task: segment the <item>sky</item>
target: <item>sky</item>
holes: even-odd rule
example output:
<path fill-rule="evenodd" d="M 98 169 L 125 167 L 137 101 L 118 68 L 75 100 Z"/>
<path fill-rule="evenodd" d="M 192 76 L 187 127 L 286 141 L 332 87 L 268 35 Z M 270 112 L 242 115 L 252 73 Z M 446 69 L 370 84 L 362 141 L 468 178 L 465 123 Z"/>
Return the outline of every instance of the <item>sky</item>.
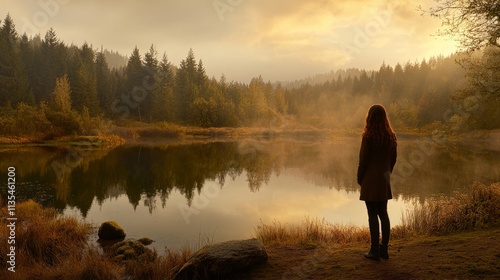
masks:
<path fill-rule="evenodd" d="M 457 44 L 453 39 L 436 36 L 441 24 L 441 20 L 422 15 L 417 6 L 428 8 L 436 3 L 431 0 L 416 1 L 412 0 L 193 0 L 146 0 L 142 1 L 122 0 L 99 1 L 95 0 L 4 0 L 0 12 L 0 19 L 4 19 L 8 12 L 13 19 L 18 33 L 32 36 L 39 34 L 43 37 L 49 28 L 53 28 L 59 39 L 66 43 L 80 46 L 86 42 L 97 50 L 102 48 L 116 51 L 128 56 L 137 45 L 142 55 L 153 45 L 161 56 L 165 53 L 173 65 L 179 65 L 181 60 L 185 59 L 191 47 L 197 60 L 202 60 L 208 76 L 219 78 L 223 73 L 229 81 L 249 82 L 252 78 L 261 75 L 267 81 L 291 81 L 346 68 L 379 69 L 382 64 L 394 65 L 398 63 L 414 62 L 440 55 L 449 55 L 457 50 Z"/>

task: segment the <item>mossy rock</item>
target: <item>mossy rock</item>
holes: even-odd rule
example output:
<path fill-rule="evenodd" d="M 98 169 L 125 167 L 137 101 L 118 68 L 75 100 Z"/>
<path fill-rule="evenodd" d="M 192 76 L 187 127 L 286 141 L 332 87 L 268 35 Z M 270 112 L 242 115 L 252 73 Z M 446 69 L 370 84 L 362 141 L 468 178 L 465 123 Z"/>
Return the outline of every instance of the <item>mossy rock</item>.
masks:
<path fill-rule="evenodd" d="M 125 254 L 123 253 L 129 249 L 131 249 L 129 245 L 123 245 L 119 247 L 116 251 L 117 256 L 118 255 L 123 254 Z"/>
<path fill-rule="evenodd" d="M 149 238 L 145 237 L 143 238 L 142 238 L 138 240 L 136 240 L 146 246 L 152 244 L 153 242 L 153 240 Z"/>
<path fill-rule="evenodd" d="M 115 221 L 109 221 L 102 223 L 100 227 L 99 226 L 98 234 L 99 238 L 107 240 L 114 240 L 121 239 L 125 238 L 126 235 L 123 228 L 116 223 Z"/>
<path fill-rule="evenodd" d="M 143 238 L 142 242 L 138 240 L 130 239 L 125 240 L 117 243 L 112 246 L 111 251 L 111 257 L 117 262 L 122 262 L 135 260 L 144 261 L 153 261 L 156 257 L 156 252 L 146 247 L 143 243 L 146 240 L 151 240 L 147 238 Z"/>
<path fill-rule="evenodd" d="M 125 259 L 128 260 L 132 259 L 136 259 L 138 255 L 134 249 L 130 248 L 126 250 L 125 251 L 123 254 Z"/>

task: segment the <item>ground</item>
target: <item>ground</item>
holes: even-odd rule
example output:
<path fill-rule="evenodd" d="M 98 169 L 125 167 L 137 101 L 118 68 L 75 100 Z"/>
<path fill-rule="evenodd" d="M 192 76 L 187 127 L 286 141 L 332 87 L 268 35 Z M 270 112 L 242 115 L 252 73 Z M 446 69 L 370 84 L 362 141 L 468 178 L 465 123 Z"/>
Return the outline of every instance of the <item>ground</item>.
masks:
<path fill-rule="evenodd" d="M 368 250 L 368 244 L 328 245 L 271 245 L 267 246 L 269 257 L 268 262 L 240 275 L 236 275 L 234 279 L 328 279 L 443 279 L 500 279 L 500 228 L 460 233 L 449 235 L 412 238 L 392 242 L 389 248 L 390 259 L 378 262 L 364 258 L 363 254 Z"/>

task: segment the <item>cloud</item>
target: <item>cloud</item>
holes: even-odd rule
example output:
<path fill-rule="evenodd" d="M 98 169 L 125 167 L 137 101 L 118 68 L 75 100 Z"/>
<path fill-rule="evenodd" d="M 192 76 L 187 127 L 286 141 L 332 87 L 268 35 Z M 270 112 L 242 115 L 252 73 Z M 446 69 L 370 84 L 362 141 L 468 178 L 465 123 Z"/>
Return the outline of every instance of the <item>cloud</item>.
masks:
<path fill-rule="evenodd" d="M 127 54 L 136 46 L 144 53 L 153 43 L 161 54 L 165 51 L 175 65 L 185 58 L 189 48 L 193 48 L 197 58 L 204 60 L 208 75 L 218 76 L 224 72 L 228 79 L 248 81 L 256 74 L 262 74 L 267 79 L 293 80 L 338 68 L 356 67 L 367 68 L 377 68 L 381 62 L 406 61 L 415 57 L 432 54 L 436 49 L 445 51 L 451 47 L 431 37 L 440 24 L 438 20 L 421 17 L 414 2 L 406 0 L 316 0 L 312 1 L 292 0 L 259 1 L 239 0 L 161 0 L 140 1 L 126 0 L 122 1 L 112 0 L 107 1 L 43 0 L 34 5 L 24 1 L 6 0 L 6 6 L 19 28 L 27 19 L 33 22 L 35 15 L 49 15 L 43 25 L 38 25 L 38 30 L 43 36 L 48 28 L 53 27 L 61 40 L 78 45 L 87 42 L 97 48 L 101 46 Z M 60 3 L 57 12 L 47 12 L 47 3 Z"/>

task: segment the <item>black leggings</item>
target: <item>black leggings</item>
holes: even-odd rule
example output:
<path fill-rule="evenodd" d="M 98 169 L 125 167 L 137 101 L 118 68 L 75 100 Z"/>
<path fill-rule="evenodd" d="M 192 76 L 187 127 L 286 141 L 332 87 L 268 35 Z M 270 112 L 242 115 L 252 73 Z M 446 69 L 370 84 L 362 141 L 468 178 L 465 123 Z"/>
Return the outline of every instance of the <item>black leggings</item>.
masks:
<path fill-rule="evenodd" d="M 369 225 L 371 240 L 371 245 L 378 248 L 380 232 L 379 231 L 379 217 L 380 221 L 382 230 L 382 240 L 381 244 L 388 245 L 389 241 L 390 231 L 390 222 L 389 217 L 387 211 L 387 201 L 365 201 L 367 207 L 369 220 Z"/>

